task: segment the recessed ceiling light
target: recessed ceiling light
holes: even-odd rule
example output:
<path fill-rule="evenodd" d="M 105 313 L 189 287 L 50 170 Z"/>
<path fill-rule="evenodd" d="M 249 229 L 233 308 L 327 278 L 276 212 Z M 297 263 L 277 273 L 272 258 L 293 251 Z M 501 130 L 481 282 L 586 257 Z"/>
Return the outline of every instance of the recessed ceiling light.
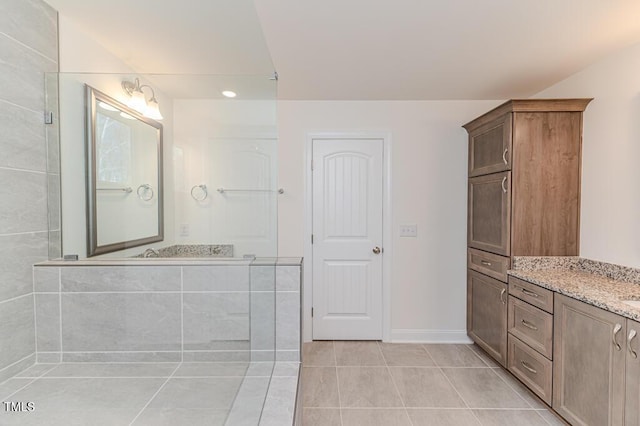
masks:
<path fill-rule="evenodd" d="M 227 90 L 223 91 L 222 90 L 222 95 L 229 98 L 233 98 L 237 96 L 237 94 L 235 92 Z"/>

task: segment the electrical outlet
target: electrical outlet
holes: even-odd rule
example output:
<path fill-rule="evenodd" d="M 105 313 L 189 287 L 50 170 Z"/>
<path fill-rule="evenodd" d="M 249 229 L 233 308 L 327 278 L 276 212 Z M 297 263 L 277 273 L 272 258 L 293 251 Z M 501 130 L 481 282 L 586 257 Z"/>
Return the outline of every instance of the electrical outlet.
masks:
<path fill-rule="evenodd" d="M 185 237 L 189 236 L 190 232 L 190 229 L 189 224 L 181 224 L 179 228 L 179 234 L 181 237 Z"/>
<path fill-rule="evenodd" d="M 403 224 L 405 225 L 400 225 L 400 237 L 417 237 L 417 225 L 415 224 Z"/>

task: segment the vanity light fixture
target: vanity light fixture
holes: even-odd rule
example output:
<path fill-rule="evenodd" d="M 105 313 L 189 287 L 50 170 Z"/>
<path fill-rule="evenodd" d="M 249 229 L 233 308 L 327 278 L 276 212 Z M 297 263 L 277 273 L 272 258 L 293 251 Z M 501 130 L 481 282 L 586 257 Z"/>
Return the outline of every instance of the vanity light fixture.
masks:
<path fill-rule="evenodd" d="M 226 90 L 221 92 L 223 96 L 227 97 L 228 98 L 234 98 L 238 95 L 234 92 L 229 90 Z"/>
<path fill-rule="evenodd" d="M 141 85 L 139 79 L 137 78 L 132 82 L 125 80 L 122 81 L 122 89 L 130 96 L 129 105 L 130 107 L 140 112 L 147 117 L 157 120 L 162 120 L 163 118 L 160 112 L 158 103 L 153 88 L 147 84 Z M 142 89 L 146 87 L 151 90 L 151 98 L 147 101 Z"/>

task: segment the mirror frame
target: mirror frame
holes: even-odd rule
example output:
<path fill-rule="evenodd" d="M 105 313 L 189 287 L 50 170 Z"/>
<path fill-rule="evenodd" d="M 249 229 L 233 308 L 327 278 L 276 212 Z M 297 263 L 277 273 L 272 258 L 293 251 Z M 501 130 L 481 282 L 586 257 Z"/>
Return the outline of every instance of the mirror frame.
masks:
<path fill-rule="evenodd" d="M 90 86 L 85 84 L 86 96 L 86 200 L 87 226 L 87 257 L 108 253 L 164 240 L 164 215 L 163 178 L 163 127 L 161 123 L 147 117 L 100 91 Z M 95 127 L 98 102 L 104 102 L 130 115 L 139 121 L 146 123 L 157 130 L 157 171 L 158 185 L 157 189 L 158 217 L 158 234 L 147 237 L 102 245 L 98 245 L 96 174 L 97 165 L 96 158 L 96 146 Z"/>

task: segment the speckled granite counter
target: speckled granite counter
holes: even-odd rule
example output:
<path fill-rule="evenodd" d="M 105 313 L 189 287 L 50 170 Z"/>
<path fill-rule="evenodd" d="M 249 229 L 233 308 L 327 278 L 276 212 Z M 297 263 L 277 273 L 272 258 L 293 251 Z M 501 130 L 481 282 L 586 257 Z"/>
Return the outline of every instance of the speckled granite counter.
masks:
<path fill-rule="evenodd" d="M 640 300 L 640 270 L 576 257 L 515 257 L 513 264 L 514 269 L 508 271 L 509 275 L 538 285 L 545 288 L 640 322 L 640 308 L 633 307 L 622 302 L 624 300 Z"/>

